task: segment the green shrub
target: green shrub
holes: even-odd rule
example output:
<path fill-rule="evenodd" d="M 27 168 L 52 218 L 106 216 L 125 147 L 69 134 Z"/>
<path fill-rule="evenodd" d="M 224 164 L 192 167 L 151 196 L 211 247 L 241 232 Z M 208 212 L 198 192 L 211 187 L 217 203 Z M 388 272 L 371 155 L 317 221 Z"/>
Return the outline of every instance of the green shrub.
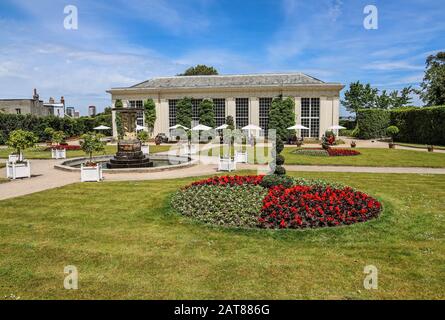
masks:
<path fill-rule="evenodd" d="M 352 129 L 343 129 L 339 131 L 339 134 L 340 136 L 353 137 L 353 134 L 354 130 Z"/>
<path fill-rule="evenodd" d="M 371 139 L 378 138 L 382 137 L 386 135 L 386 129 L 390 124 L 390 111 L 382 109 L 362 109 L 357 111 L 357 116 L 358 130 L 357 137 L 364 139 Z"/>
<path fill-rule="evenodd" d="M 270 188 L 276 186 L 281 185 L 287 188 L 293 187 L 294 183 L 294 179 L 291 177 L 284 175 L 277 175 L 273 174 L 275 175 L 268 175 L 264 176 L 260 185 L 265 188 Z"/>
<path fill-rule="evenodd" d="M 286 174 L 286 170 L 283 166 L 279 165 L 277 166 L 276 167 L 274 173 L 276 175 L 284 175 Z"/>
<path fill-rule="evenodd" d="M 280 166 L 284 164 L 285 160 L 284 155 L 283 157 L 280 153 L 278 156 L 277 154 L 276 161 L 276 165 L 279 165 Z"/>
<path fill-rule="evenodd" d="M 404 108 L 391 111 L 391 124 L 397 126 L 399 129 L 399 133 L 395 136 L 395 140 L 401 142 L 425 144 L 445 145 L 445 106 L 437 106 L 439 107 L 409 108 Z"/>
<path fill-rule="evenodd" d="M 387 135 L 391 137 L 393 142 L 394 139 L 394 136 L 398 134 L 399 132 L 399 130 L 397 126 L 389 126 L 386 130 Z"/>

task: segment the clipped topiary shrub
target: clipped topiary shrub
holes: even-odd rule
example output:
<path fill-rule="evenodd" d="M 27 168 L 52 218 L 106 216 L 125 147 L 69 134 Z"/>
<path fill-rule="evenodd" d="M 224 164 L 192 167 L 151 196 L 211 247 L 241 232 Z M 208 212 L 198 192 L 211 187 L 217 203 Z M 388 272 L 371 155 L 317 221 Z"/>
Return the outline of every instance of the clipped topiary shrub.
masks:
<path fill-rule="evenodd" d="M 445 145 L 445 106 L 438 106 L 436 107 L 413 108 L 415 107 L 392 110 L 391 113 L 391 124 L 397 126 L 399 129 L 399 133 L 394 136 L 396 141 L 423 144 L 428 144 Z"/>
<path fill-rule="evenodd" d="M 266 188 L 270 188 L 276 186 L 281 185 L 287 188 L 292 187 L 295 183 L 295 179 L 291 177 L 284 175 L 266 175 L 268 176 L 264 176 L 260 184 L 262 187 Z"/>
<path fill-rule="evenodd" d="M 371 139 L 378 138 L 386 136 L 386 130 L 390 123 L 390 111 L 383 109 L 362 109 L 358 110 L 357 114 L 358 132 L 356 133 L 358 138 L 365 139 Z"/>

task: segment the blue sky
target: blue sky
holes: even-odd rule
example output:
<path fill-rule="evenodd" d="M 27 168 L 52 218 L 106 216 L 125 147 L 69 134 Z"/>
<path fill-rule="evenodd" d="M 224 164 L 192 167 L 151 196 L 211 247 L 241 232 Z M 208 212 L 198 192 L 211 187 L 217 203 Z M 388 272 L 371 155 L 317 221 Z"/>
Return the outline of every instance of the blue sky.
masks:
<path fill-rule="evenodd" d="M 202 63 L 215 66 L 222 74 L 301 71 L 326 81 L 340 82 L 346 85 L 353 81 L 368 82 L 381 89 L 398 89 L 410 85 L 417 86 L 423 77 L 425 59 L 428 55 L 445 49 L 445 1 L 425 0 L 364 1 L 360 0 L 239 0 L 132 0 L 78 0 L 0 0 L 0 98 L 20 98 L 31 97 L 33 87 L 37 87 L 42 98 L 65 96 L 68 105 L 75 107 L 85 114 L 88 105 L 95 104 L 100 110 L 110 104 L 110 96 L 104 91 L 112 87 L 131 85 L 156 76 L 174 75 L 195 64 Z M 369 4 L 376 5 L 379 11 L 379 29 L 367 31 L 363 26 L 363 8 Z M 79 11 L 79 30 L 65 30 L 63 26 L 65 16 L 63 12 L 65 5 L 76 5 Z M 420 103 L 415 96 L 415 103 Z"/>

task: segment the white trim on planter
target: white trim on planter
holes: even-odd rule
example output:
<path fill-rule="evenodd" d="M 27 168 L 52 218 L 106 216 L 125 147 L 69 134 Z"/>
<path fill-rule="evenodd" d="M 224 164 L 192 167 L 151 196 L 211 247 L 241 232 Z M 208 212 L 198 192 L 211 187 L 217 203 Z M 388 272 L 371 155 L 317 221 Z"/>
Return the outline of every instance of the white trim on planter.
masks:
<path fill-rule="evenodd" d="M 51 150 L 53 160 L 54 159 L 66 159 L 66 149 L 61 149 L 53 148 Z"/>
<path fill-rule="evenodd" d="M 15 162 L 19 161 L 19 157 L 21 157 L 17 154 L 12 154 L 8 155 L 8 162 Z"/>
<path fill-rule="evenodd" d="M 197 146 L 193 144 L 182 144 L 181 147 L 180 151 L 180 155 L 196 155 L 197 153 Z"/>
<path fill-rule="evenodd" d="M 93 167 L 82 164 L 81 167 L 81 182 L 99 182 L 104 179 L 103 178 L 102 168 L 98 163 L 97 165 Z"/>
<path fill-rule="evenodd" d="M 149 145 L 142 145 L 141 147 L 141 151 L 142 151 L 144 155 L 149 155 Z"/>
<path fill-rule="evenodd" d="M 248 161 L 248 157 L 247 152 L 243 152 L 235 151 L 235 154 L 234 159 L 235 163 L 247 163 Z"/>
<path fill-rule="evenodd" d="M 231 158 L 220 158 L 218 164 L 218 171 L 228 171 L 230 172 L 236 170 L 236 162 Z"/>
<path fill-rule="evenodd" d="M 31 171 L 30 162 L 27 160 L 23 162 L 7 162 L 6 167 L 6 172 L 7 178 L 15 180 L 15 179 L 22 178 L 30 178 L 31 176 Z"/>

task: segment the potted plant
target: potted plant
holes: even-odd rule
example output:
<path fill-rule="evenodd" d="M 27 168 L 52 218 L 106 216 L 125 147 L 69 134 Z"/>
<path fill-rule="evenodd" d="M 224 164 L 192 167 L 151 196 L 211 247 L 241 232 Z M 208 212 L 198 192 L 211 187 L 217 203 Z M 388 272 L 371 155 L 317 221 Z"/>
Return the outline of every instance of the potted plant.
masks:
<path fill-rule="evenodd" d="M 355 148 L 356 147 L 356 143 L 353 139 L 350 144 L 351 146 L 351 148 Z"/>
<path fill-rule="evenodd" d="M 143 130 L 138 132 L 137 137 L 141 142 L 141 149 L 144 155 L 148 155 L 149 153 L 149 147 L 148 143 L 147 143 L 149 139 L 149 133 Z"/>
<path fill-rule="evenodd" d="M 434 152 L 434 146 L 432 145 L 427 145 L 428 152 Z"/>
<path fill-rule="evenodd" d="M 47 128 L 46 127 L 45 132 L 50 137 L 51 141 L 51 146 L 52 146 L 51 150 L 52 158 L 55 159 L 65 159 L 66 157 L 66 149 L 61 146 L 62 141 L 64 141 L 65 137 L 65 133 L 62 131 L 57 131 L 51 128 Z"/>
<path fill-rule="evenodd" d="M 105 145 L 102 141 L 103 135 L 101 134 L 83 134 L 81 138 L 80 144 L 82 149 L 89 157 L 89 161 L 81 165 L 81 182 L 98 182 L 103 180 L 102 168 L 101 165 L 93 161 L 93 152 L 101 152 L 105 150 Z"/>
<path fill-rule="evenodd" d="M 14 156 L 8 159 L 7 166 L 7 178 L 13 179 L 22 178 L 30 178 L 31 174 L 30 163 L 23 158 L 23 150 L 34 147 L 38 140 L 37 136 L 33 133 L 28 131 L 18 129 L 10 133 L 7 143 L 8 146 L 14 149 Z M 14 161 L 8 161 L 12 158 L 14 158 Z"/>
<path fill-rule="evenodd" d="M 399 130 L 397 126 L 390 126 L 386 129 L 387 135 L 389 135 L 391 138 L 391 142 L 389 144 L 389 148 L 391 149 L 395 149 L 394 138 L 399 132 Z"/>

